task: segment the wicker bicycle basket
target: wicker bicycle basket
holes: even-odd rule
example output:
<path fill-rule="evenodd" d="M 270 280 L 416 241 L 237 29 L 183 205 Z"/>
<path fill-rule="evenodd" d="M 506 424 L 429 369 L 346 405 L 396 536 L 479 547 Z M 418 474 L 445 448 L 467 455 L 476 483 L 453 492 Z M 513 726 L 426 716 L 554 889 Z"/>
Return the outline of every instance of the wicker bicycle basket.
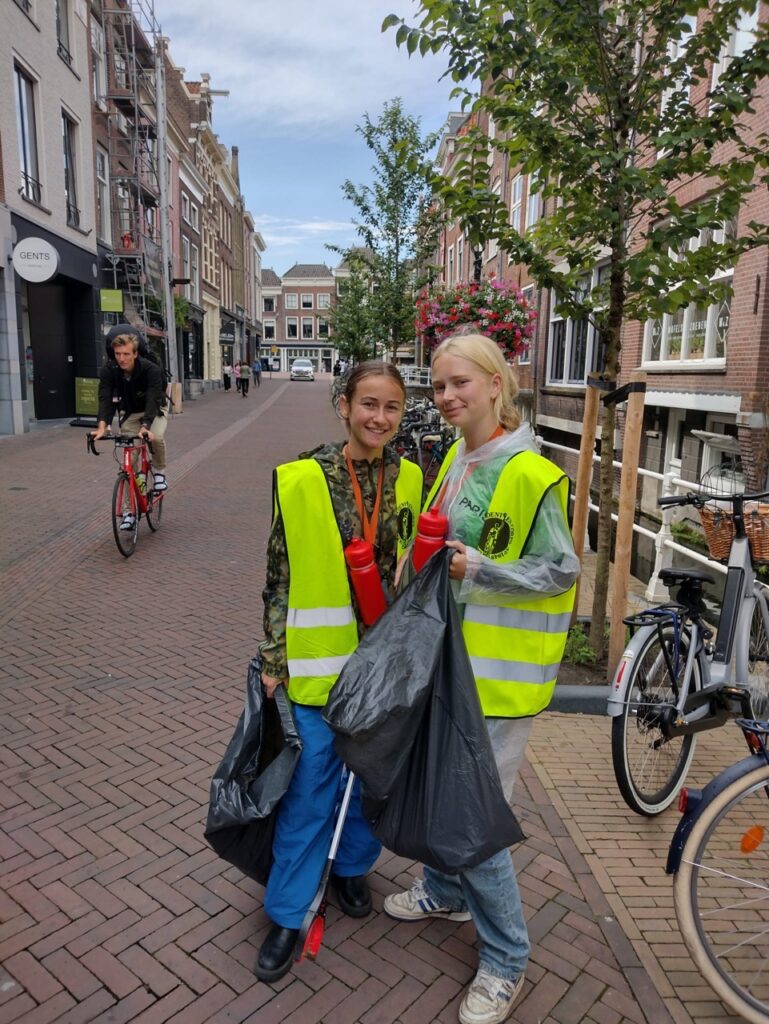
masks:
<path fill-rule="evenodd" d="M 734 533 L 734 523 L 731 509 L 717 508 L 706 505 L 699 511 L 711 558 L 721 561 L 727 561 Z M 769 562 L 769 504 L 755 502 L 745 503 L 743 512 L 746 531 L 750 543 L 753 560 L 757 562 Z"/>

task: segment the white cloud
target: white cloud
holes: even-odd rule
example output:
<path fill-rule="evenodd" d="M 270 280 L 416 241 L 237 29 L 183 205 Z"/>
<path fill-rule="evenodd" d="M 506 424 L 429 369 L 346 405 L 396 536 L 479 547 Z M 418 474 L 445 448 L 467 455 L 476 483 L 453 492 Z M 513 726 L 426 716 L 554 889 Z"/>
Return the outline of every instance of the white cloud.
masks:
<path fill-rule="evenodd" d="M 409 56 L 395 45 L 394 32 L 380 33 L 381 22 L 391 10 L 407 17 L 413 8 L 409 0 L 217 0 L 156 0 L 155 12 L 165 34 L 169 36 L 172 58 L 185 68 L 185 77 L 195 80 L 204 72 L 211 74 L 213 88 L 230 90 L 230 98 L 217 104 L 217 117 L 277 134 L 299 131 L 321 134 L 347 133 L 366 111 L 374 118 L 386 100 L 402 95 L 409 113 L 422 114 L 432 111 L 441 120 L 445 113 L 449 85 L 436 83 L 446 64 L 441 58 Z M 438 127 L 431 119 L 425 130 Z"/>
<path fill-rule="evenodd" d="M 317 252 L 319 243 L 322 247 L 326 243 L 343 246 L 353 244 L 355 240 L 355 227 L 348 221 L 323 219 L 319 218 L 307 220 L 284 218 L 271 214 L 262 213 L 254 216 L 255 226 L 265 239 L 268 251 L 283 250 L 310 251 Z M 318 258 L 323 261 L 331 264 L 338 262 L 338 256 L 327 250 L 325 255 Z"/>

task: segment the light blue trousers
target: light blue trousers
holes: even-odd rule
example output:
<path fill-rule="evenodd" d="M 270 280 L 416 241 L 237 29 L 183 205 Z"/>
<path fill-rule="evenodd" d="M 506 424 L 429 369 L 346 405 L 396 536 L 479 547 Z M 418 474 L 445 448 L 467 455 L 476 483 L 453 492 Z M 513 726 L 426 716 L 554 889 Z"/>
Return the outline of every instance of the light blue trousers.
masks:
<path fill-rule="evenodd" d="M 329 851 L 336 818 L 336 811 L 343 792 L 342 774 L 345 767 L 333 749 L 333 732 L 321 718 L 322 708 L 294 705 L 293 709 L 296 725 L 303 747 L 290 787 L 278 806 L 273 847 L 274 862 L 265 892 L 264 907 L 272 922 L 286 928 L 299 928 L 317 890 Z M 334 874 L 345 877 L 367 874 L 381 851 L 381 844 L 373 837 L 361 811 L 360 784 L 356 781 L 333 870 Z"/>

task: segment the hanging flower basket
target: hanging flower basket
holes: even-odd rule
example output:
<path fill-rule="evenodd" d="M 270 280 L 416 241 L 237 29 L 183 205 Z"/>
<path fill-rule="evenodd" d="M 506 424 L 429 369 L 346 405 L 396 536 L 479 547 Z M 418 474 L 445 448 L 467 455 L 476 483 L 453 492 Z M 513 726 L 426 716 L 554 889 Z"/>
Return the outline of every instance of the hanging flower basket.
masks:
<path fill-rule="evenodd" d="M 493 279 L 479 283 L 461 283 L 452 288 L 424 291 L 417 299 L 417 311 L 416 328 L 431 349 L 463 325 L 473 325 L 482 334 L 494 340 L 508 361 L 521 353 L 533 336 L 536 313 L 518 288 Z"/>

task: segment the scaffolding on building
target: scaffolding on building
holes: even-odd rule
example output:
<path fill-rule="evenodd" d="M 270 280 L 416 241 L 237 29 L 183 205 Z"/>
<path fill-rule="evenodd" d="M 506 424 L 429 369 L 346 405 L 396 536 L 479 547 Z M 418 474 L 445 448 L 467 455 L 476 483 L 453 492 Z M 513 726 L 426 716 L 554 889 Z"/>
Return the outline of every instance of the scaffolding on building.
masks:
<path fill-rule="evenodd" d="M 168 369 L 176 376 L 176 352 L 173 307 L 169 278 L 170 255 L 167 238 L 168 210 L 163 63 L 166 45 L 154 12 L 154 0 L 102 0 L 102 11 L 106 50 L 107 80 L 107 115 L 113 245 L 107 259 L 115 288 L 123 291 L 125 318 L 143 329 L 150 343 L 154 342 Z"/>

